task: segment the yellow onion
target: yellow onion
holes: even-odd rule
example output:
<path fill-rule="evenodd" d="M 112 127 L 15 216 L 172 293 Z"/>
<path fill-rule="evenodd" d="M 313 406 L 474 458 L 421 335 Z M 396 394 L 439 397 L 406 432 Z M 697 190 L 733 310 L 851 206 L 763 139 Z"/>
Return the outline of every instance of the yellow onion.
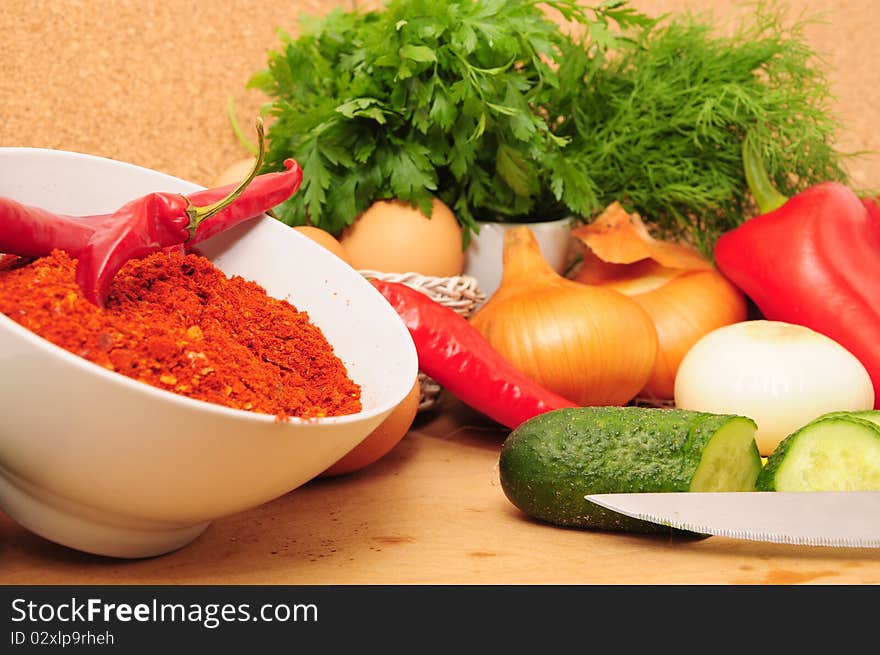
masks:
<path fill-rule="evenodd" d="M 673 400 L 675 377 L 684 356 L 699 339 L 718 328 L 745 320 L 748 316 L 745 296 L 693 248 L 685 245 L 653 239 L 638 214 L 629 214 L 617 203 L 613 203 L 592 223 L 572 229 L 572 234 L 582 242 L 584 259 L 572 279 L 586 284 L 614 289 L 632 298 L 652 317 L 658 336 L 658 351 L 653 370 L 639 396 L 655 400 Z"/>
<path fill-rule="evenodd" d="M 633 399 L 646 382 L 651 372 L 657 349 L 657 337 L 651 318 L 635 301 L 612 289 L 587 285 L 567 279 L 554 271 L 543 257 L 538 244 L 528 227 L 520 226 L 508 230 L 504 235 L 502 277 L 499 287 L 486 302 L 470 319 L 473 326 L 514 366 L 547 388 L 579 405 L 622 405 Z"/>

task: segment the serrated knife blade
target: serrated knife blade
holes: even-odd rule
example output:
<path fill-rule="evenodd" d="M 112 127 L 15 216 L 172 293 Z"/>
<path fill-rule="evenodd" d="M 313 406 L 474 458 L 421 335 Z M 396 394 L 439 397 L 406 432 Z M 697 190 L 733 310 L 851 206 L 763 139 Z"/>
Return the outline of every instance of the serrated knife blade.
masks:
<path fill-rule="evenodd" d="M 816 546 L 862 548 L 880 548 L 880 491 L 818 491 L 814 492 L 690 492 L 589 494 L 584 498 L 605 508 L 631 517 L 692 532 L 747 540 Z"/>

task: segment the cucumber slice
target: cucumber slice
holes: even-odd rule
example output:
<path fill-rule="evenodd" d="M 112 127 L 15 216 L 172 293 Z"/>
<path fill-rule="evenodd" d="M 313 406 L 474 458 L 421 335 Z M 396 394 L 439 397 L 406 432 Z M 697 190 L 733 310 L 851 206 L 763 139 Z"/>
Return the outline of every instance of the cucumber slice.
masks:
<path fill-rule="evenodd" d="M 842 411 L 836 411 L 821 415 L 812 421 L 811 422 L 827 418 L 836 417 L 854 417 L 864 419 L 876 424 L 880 425 L 880 410 L 846 410 Z"/>
<path fill-rule="evenodd" d="M 875 424 L 880 425 L 880 410 L 866 410 L 862 411 L 856 411 L 844 412 L 844 414 L 867 420 Z"/>
<path fill-rule="evenodd" d="M 633 407 L 585 407 L 552 411 L 528 420 L 511 432 L 500 451 L 499 468 L 502 489 L 509 500 L 528 516 L 556 525 L 642 532 L 670 532 L 670 528 L 626 517 L 586 501 L 583 496 L 591 493 L 713 491 L 753 491 L 762 464 L 755 439 L 756 424 L 749 418 L 672 409 Z"/>
<path fill-rule="evenodd" d="M 735 491 L 752 491 L 762 467 L 760 457 L 754 457 L 756 447 L 755 436 L 756 429 L 753 420 L 742 417 L 729 417 L 708 441 L 703 449 L 701 458 L 691 480 L 689 490 L 696 492 Z"/>
<path fill-rule="evenodd" d="M 757 481 L 757 489 L 763 491 L 880 491 L 880 412 L 836 412 L 818 418 L 782 440 L 769 458 Z"/>

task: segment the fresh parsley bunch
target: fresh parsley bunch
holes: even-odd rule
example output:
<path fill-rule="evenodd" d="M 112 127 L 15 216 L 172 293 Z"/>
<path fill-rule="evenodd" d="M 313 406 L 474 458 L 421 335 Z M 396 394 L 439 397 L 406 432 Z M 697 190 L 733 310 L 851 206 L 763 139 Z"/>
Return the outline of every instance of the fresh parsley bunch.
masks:
<path fill-rule="evenodd" d="M 278 169 L 285 158 L 295 157 L 305 170 L 301 191 L 273 212 L 291 226 L 310 223 L 337 235 L 375 200 L 395 198 L 418 205 L 428 216 L 433 195 L 451 207 L 464 228 L 465 243 L 479 220 L 547 220 L 571 213 L 586 215 L 596 209 L 601 194 L 594 179 L 582 173 L 582 158 L 567 153 L 569 138 L 556 133 L 559 116 L 548 112 L 548 100 L 560 91 L 559 64 L 570 38 L 560 24 L 566 21 L 589 36 L 590 66 L 600 66 L 606 52 L 626 48 L 638 41 L 627 33 L 647 30 L 654 21 L 615 0 L 593 7 L 582 6 L 575 0 L 391 0 L 379 11 L 334 11 L 323 18 L 306 20 L 297 39 L 281 32 L 283 47 L 269 53 L 268 68 L 252 77 L 249 86 L 263 90 L 271 99 L 266 170 Z"/>

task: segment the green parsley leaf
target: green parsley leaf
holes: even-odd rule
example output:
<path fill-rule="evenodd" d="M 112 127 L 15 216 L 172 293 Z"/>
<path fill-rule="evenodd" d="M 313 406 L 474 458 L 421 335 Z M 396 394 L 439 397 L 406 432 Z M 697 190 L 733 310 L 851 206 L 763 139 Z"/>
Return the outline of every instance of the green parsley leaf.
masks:
<path fill-rule="evenodd" d="M 437 60 L 433 50 L 427 46 L 411 45 L 406 45 L 400 48 L 399 53 L 402 58 L 411 60 L 417 62 L 433 62 Z"/>

